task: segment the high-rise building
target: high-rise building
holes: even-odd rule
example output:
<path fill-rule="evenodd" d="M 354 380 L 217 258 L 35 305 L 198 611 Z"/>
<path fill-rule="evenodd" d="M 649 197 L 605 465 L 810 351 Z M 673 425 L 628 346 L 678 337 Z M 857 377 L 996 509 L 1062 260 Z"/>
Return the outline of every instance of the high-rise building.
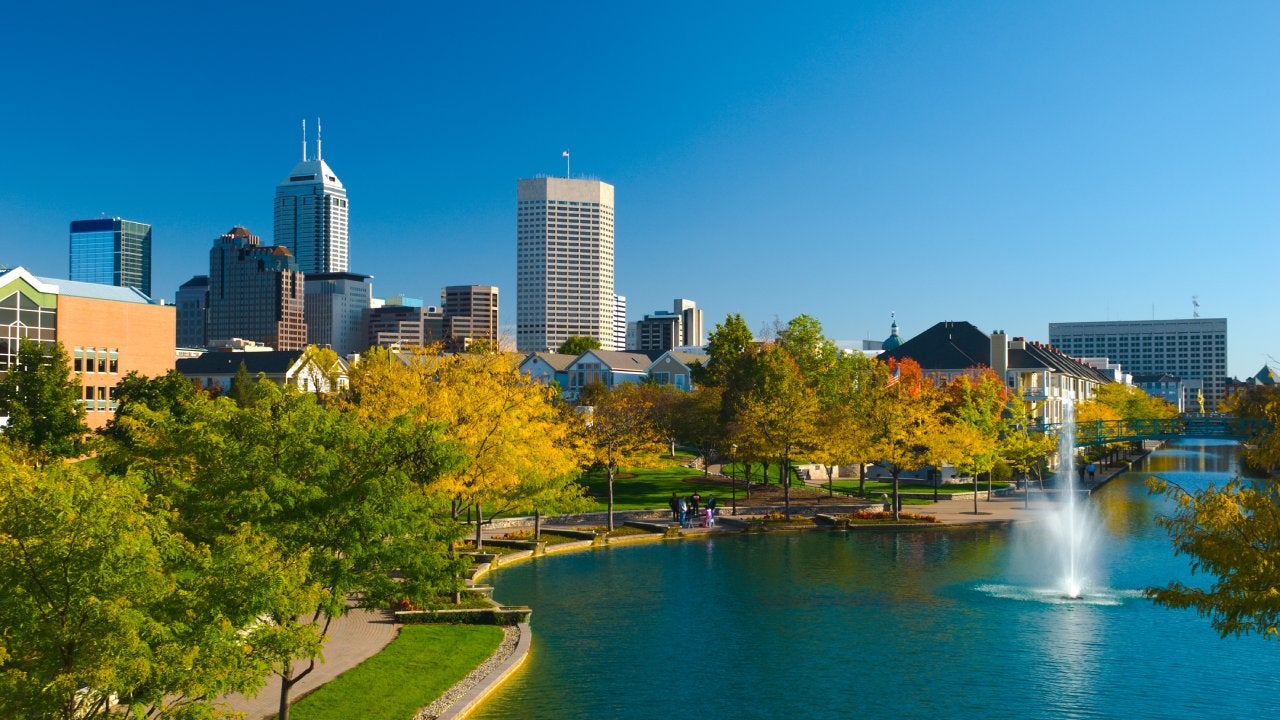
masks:
<path fill-rule="evenodd" d="M 274 208 L 274 244 L 290 248 L 297 261 L 299 271 L 309 275 L 315 273 L 346 273 L 349 267 L 348 228 L 348 202 L 346 190 L 322 157 L 320 132 L 317 128 L 316 152 L 313 160 L 308 157 L 305 121 L 303 125 L 302 159 L 277 187 Z"/>
<path fill-rule="evenodd" d="M 198 275 L 183 283 L 176 292 L 174 303 L 176 307 L 176 346 L 184 348 L 203 348 L 208 346 L 208 334 L 209 277 L 205 275 Z"/>
<path fill-rule="evenodd" d="M 453 349 L 463 350 L 474 340 L 486 340 L 497 348 L 498 334 L 499 293 L 496 286 L 466 285 L 443 287 L 441 294 L 445 336 Z"/>
<path fill-rule="evenodd" d="M 1049 343 L 1064 352 L 1077 357 L 1104 357 L 1121 364 L 1124 372 L 1134 374 L 1168 374 L 1182 381 L 1186 408 L 1197 409 L 1202 394 L 1206 411 L 1215 411 L 1223 398 L 1227 376 L 1227 318 L 1193 318 L 1188 319 L 1137 321 L 1060 322 L 1049 324 Z"/>
<path fill-rule="evenodd" d="M 572 335 L 595 338 L 605 350 L 615 349 L 614 226 L 614 186 L 595 180 L 542 177 L 517 181 L 517 348 L 522 351 L 553 351 Z"/>
<path fill-rule="evenodd" d="M 682 344 L 683 330 L 682 313 L 667 311 L 658 311 L 646 316 L 636 323 L 636 345 L 631 350 L 643 353 L 660 353 L 673 350 Z"/>
<path fill-rule="evenodd" d="M 151 225 L 117 218 L 72 221 L 70 227 L 69 280 L 133 288 L 151 297 L 151 258 L 152 230 Z"/>
<path fill-rule="evenodd" d="M 341 357 L 362 352 L 368 347 L 364 324 L 364 312 L 371 306 L 372 286 L 369 282 L 370 276 L 340 272 L 327 273 L 310 273 L 305 275 L 304 313 L 307 329 L 307 343 L 323 347 L 330 347 Z"/>
<path fill-rule="evenodd" d="M 211 345 L 239 338 L 268 345 L 277 350 L 300 350 L 306 345 L 307 333 L 304 311 L 304 281 L 295 259 L 286 246 L 263 246 L 259 237 L 240 227 L 235 227 L 216 240 L 210 254 L 208 325 L 208 338 Z"/>
<path fill-rule="evenodd" d="M 614 294 L 614 326 L 613 337 L 615 349 L 621 351 L 629 349 L 628 336 L 629 326 L 627 320 L 627 299 L 625 296 Z"/>
<path fill-rule="evenodd" d="M 425 347 L 442 341 L 444 334 L 444 317 L 441 308 L 432 306 L 425 306 L 408 298 L 393 304 L 389 298 L 388 303 L 380 307 L 373 307 L 365 312 L 366 341 L 369 346 L 393 347 Z"/>
<path fill-rule="evenodd" d="M 685 299 L 675 299 L 674 304 L 674 311 L 682 316 L 682 338 L 678 344 L 687 347 L 699 347 L 703 345 L 703 311 L 697 307 L 693 300 Z"/>

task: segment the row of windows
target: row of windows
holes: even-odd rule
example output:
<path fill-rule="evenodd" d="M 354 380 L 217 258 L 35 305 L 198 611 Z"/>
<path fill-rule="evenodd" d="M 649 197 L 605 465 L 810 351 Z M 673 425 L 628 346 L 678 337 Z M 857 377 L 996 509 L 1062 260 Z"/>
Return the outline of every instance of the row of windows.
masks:
<path fill-rule="evenodd" d="M 117 386 L 83 386 L 80 402 L 87 412 L 115 411 L 117 406 Z"/>
<path fill-rule="evenodd" d="M 73 371 L 77 373 L 101 373 L 118 374 L 118 350 L 114 348 L 96 348 L 92 347 L 86 348 L 77 346 L 73 350 Z"/>

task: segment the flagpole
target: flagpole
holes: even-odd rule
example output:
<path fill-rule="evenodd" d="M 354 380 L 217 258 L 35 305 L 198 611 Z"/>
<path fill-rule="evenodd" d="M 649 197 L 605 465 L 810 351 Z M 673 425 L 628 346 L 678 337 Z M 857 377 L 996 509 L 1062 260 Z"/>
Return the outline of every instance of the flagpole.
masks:
<path fill-rule="evenodd" d="M 570 156 L 570 152 L 567 150 L 563 153 L 566 160 L 566 179 L 571 179 L 570 164 L 571 160 Z"/>

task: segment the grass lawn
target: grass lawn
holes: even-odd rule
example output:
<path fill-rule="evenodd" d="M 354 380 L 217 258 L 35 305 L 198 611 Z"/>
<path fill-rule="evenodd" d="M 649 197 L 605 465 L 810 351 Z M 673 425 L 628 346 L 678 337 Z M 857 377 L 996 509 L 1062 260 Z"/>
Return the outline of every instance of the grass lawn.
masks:
<path fill-rule="evenodd" d="M 294 704 L 290 715 L 297 720 L 347 720 L 354 717 L 369 720 L 407 720 L 420 708 L 428 705 L 492 654 L 503 639 L 503 630 L 497 626 L 428 624 L 404 626 L 397 637 L 382 651 Z"/>
<path fill-rule="evenodd" d="M 665 456 L 655 460 L 652 467 L 620 469 L 614 484 L 615 510 L 668 508 L 672 491 L 683 497 L 691 495 L 696 488 L 704 497 L 717 491 L 710 485 L 700 487 L 695 483 L 684 482 L 688 478 L 702 477 L 702 471 L 681 465 L 689 458 L 677 458 L 673 460 Z M 587 493 L 597 501 L 595 511 L 606 511 L 608 491 L 607 474 L 602 470 L 593 470 L 583 476 L 582 481 L 587 486 Z"/>

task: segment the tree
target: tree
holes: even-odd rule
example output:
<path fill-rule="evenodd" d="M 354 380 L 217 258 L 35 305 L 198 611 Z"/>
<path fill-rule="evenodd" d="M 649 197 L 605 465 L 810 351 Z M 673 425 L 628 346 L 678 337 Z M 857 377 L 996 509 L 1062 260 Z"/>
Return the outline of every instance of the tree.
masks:
<path fill-rule="evenodd" d="M 80 403 L 82 390 L 79 381 L 72 375 L 67 353 L 60 343 L 44 344 L 24 338 L 20 342 L 15 362 L 0 379 L 0 414 L 10 417 L 3 434 L 7 440 L 25 446 L 41 462 L 56 458 L 75 457 L 81 453 L 87 428 L 84 423 L 85 410 Z"/>
<path fill-rule="evenodd" d="M 778 343 L 796 361 L 801 375 L 807 383 L 816 388 L 825 381 L 829 373 L 835 365 L 840 354 L 834 343 L 825 337 L 821 324 L 818 320 L 806 314 L 802 314 L 775 329 Z"/>
<path fill-rule="evenodd" d="M 709 460 L 715 448 L 724 449 L 719 445 L 724 436 L 719 420 L 723 388 L 712 386 L 698 386 L 689 392 L 680 394 L 674 407 L 673 418 L 675 433 L 682 441 L 698 449 L 705 460 Z"/>
<path fill-rule="evenodd" d="M 614 530 L 614 483 L 620 466 L 659 448 L 664 438 L 654 418 L 654 386 L 649 384 L 624 383 L 600 394 L 589 412 L 582 417 L 581 429 L 584 447 L 589 450 L 591 460 L 606 470 L 608 491 L 607 506 L 609 532 Z"/>
<path fill-rule="evenodd" d="M 592 337 L 584 336 L 570 336 L 558 347 L 557 353 L 575 356 L 580 355 L 589 350 L 597 350 L 601 349 L 600 341 Z"/>
<path fill-rule="evenodd" d="M 738 358 L 754 344 L 754 335 L 740 314 L 732 313 L 727 315 L 724 322 L 717 324 L 708 337 L 707 354 L 707 362 L 693 369 L 693 379 L 696 385 L 724 386 L 731 371 Z"/>
<path fill-rule="evenodd" d="M 474 510 L 478 513 L 476 545 L 485 505 L 491 506 L 491 516 L 519 509 L 569 511 L 586 507 L 575 475 L 583 460 L 572 439 L 576 419 L 567 418 L 557 404 L 555 391 L 520 373 L 516 356 L 504 353 L 446 356 L 424 349 L 401 358 L 386 352 L 370 353 L 352 372 L 349 398 L 338 404 L 371 424 L 403 415 L 415 423 L 436 425 L 461 455 L 461 463 L 434 479 L 433 491 L 448 495 L 452 519 Z"/>
<path fill-rule="evenodd" d="M 154 500 L 174 513 L 177 527 L 190 542 L 214 545 L 248 524 L 278 545 L 281 561 L 292 562 L 305 558 L 304 592 L 283 596 L 263 614 L 278 639 L 265 646 L 281 679 L 280 718 L 287 720 L 289 695 L 295 684 L 314 669 L 329 624 L 351 606 L 383 607 L 404 597 L 418 603 L 454 593 L 461 564 L 450 550 L 461 529 L 453 520 L 442 520 L 441 493 L 429 492 L 435 483 L 462 460 L 436 423 L 416 423 L 406 416 L 391 417 L 378 424 L 364 423 L 357 415 L 322 406 L 313 395 L 276 387 L 265 379 L 249 392 L 250 402 L 243 407 L 226 398 L 193 397 L 185 424 L 173 422 L 167 412 L 138 407 L 121 421 L 133 442 L 128 470 L 145 479 Z"/>
<path fill-rule="evenodd" d="M 1262 419 L 1267 423 L 1248 443 L 1242 445 L 1241 459 L 1244 464 L 1261 472 L 1273 474 L 1280 465 L 1280 386 L 1253 386 L 1235 392 L 1228 396 L 1220 406 L 1221 410 L 1240 418 Z"/>
<path fill-rule="evenodd" d="M 1048 455 L 1054 451 L 1054 440 L 1043 432 L 1031 432 L 1030 428 L 1034 420 L 1034 406 L 1023 398 L 1019 388 L 1012 396 L 1006 407 L 1007 416 L 1003 419 L 1004 433 L 998 446 L 998 451 L 1001 458 L 1008 466 L 1022 475 L 1024 482 L 1024 503 L 1029 502 L 1029 473 L 1033 470 L 1038 472 Z"/>
<path fill-rule="evenodd" d="M 893 509 L 895 520 L 899 517 L 900 475 L 902 471 L 914 471 L 938 462 L 936 445 L 932 442 L 942 429 L 940 413 L 941 398 L 939 390 L 923 376 L 919 364 L 908 358 L 899 362 L 891 361 L 877 373 L 880 379 L 875 388 L 875 396 L 869 404 L 868 424 L 872 443 L 872 456 L 889 463 L 893 482 Z"/>
<path fill-rule="evenodd" d="M 940 439 L 945 443 L 938 454 L 945 460 L 953 463 L 961 473 L 973 475 L 974 483 L 974 513 L 977 514 L 978 475 L 991 472 L 999 459 L 999 439 L 1004 427 L 1003 416 L 1008 400 L 1008 393 L 1003 381 L 987 368 L 975 378 L 965 375 L 959 376 L 945 388 L 943 410 L 951 421 Z"/>
<path fill-rule="evenodd" d="M 1204 572 L 1215 578 L 1209 588 L 1191 587 L 1175 581 L 1162 588 L 1149 588 L 1144 592 L 1157 603 L 1178 609 L 1193 608 L 1201 615 L 1210 617 L 1213 627 L 1223 636 L 1257 633 L 1266 638 L 1280 638 L 1280 568 L 1274 560 L 1280 552 L 1280 505 L 1276 477 L 1256 480 L 1234 479 L 1221 488 L 1211 485 L 1200 491 L 1188 491 L 1175 484 L 1156 478 L 1148 480 L 1149 488 L 1176 500 L 1176 508 L 1172 514 L 1158 519 L 1159 524 L 1168 531 L 1173 541 L 1176 553 L 1191 556 L 1193 572 Z"/>
<path fill-rule="evenodd" d="M 171 527 L 171 513 L 153 507 L 139 485 L 126 478 L 114 478 L 86 470 L 83 463 L 29 467 L 8 448 L 0 447 L 0 580 L 0 620 L 8 653 L 0 669 L 0 714 L 6 717 L 111 718 L 110 698 L 117 695 L 137 717 L 209 717 L 214 700 L 227 693 L 256 691 L 269 671 L 269 655 L 261 649 L 282 642 L 273 627 L 256 622 L 259 615 L 301 586 L 305 556 L 292 560 L 279 557 L 272 542 L 243 526 L 214 546 L 191 544 Z"/>
<path fill-rule="evenodd" d="M 838 355 L 824 380 L 817 389 L 820 410 L 813 457 L 827 466 L 829 479 L 833 477 L 837 466 L 849 464 L 862 464 L 877 459 L 870 456 L 871 440 L 867 420 L 876 382 L 876 362 L 861 354 Z"/>
<path fill-rule="evenodd" d="M 776 344 L 765 347 L 760 354 L 758 362 L 760 382 L 742 398 L 735 420 L 735 437 L 761 454 L 776 459 L 779 465 L 784 493 L 784 512 L 789 519 L 790 462 L 798 454 L 814 447 L 818 415 L 818 399 L 813 389 L 806 384 L 797 361 L 782 347 Z"/>

